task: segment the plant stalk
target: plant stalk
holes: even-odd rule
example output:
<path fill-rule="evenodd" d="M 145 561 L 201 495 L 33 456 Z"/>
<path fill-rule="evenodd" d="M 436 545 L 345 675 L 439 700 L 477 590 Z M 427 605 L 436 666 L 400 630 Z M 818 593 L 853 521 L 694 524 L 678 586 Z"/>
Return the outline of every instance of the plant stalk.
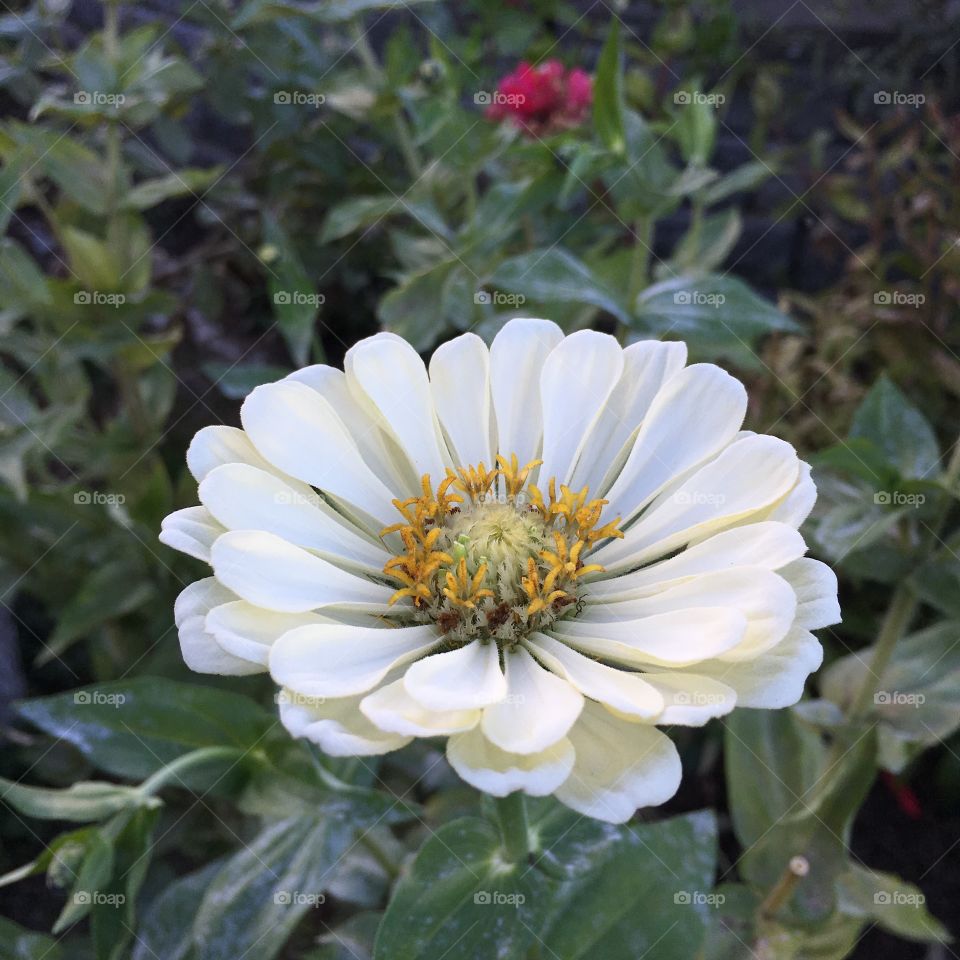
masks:
<path fill-rule="evenodd" d="M 517 791 L 496 800 L 497 811 L 507 859 L 513 863 L 524 862 L 530 854 L 528 827 L 524 795 L 522 791 Z"/>
<path fill-rule="evenodd" d="M 195 750 L 178 758 L 154 773 L 140 784 L 139 791 L 144 797 L 153 796 L 161 789 L 172 781 L 179 781 L 179 785 L 183 785 L 179 775 L 185 770 L 215 760 L 237 758 L 241 752 L 235 747 L 208 747 Z"/>

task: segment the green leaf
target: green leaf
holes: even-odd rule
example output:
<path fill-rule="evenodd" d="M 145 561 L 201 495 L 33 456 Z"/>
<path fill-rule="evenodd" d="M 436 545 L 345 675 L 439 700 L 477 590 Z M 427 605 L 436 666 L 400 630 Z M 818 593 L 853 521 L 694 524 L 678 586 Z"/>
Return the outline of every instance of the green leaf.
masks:
<path fill-rule="evenodd" d="M 232 960 L 247 955 L 269 960 L 277 954 L 295 927 L 306 913 L 324 902 L 324 889 L 332 866 L 349 844 L 353 833 L 353 825 L 348 821 L 312 816 L 297 816 L 270 823 L 253 841 L 229 858 L 207 887 L 193 926 L 194 944 L 202 948 L 204 960 Z"/>
<path fill-rule="evenodd" d="M 129 807 L 138 805 L 143 799 L 134 788 L 105 782 L 76 782 L 65 790 L 29 786 L 0 778 L 0 798 L 22 813 L 35 818 L 79 822 L 98 821 Z"/>
<path fill-rule="evenodd" d="M 850 438 L 870 440 L 884 454 L 886 461 L 904 477 L 932 479 L 939 463 L 939 446 L 932 428 L 922 413 L 912 405 L 886 374 L 881 374 L 855 413 L 850 433 Z"/>
<path fill-rule="evenodd" d="M 671 274 L 690 274 L 698 270 L 712 270 L 721 265 L 735 245 L 742 231 L 742 220 L 737 209 L 732 207 L 727 210 L 706 216 L 698 226 L 695 222 L 678 244 L 666 270 L 660 264 L 656 273 L 664 279 Z"/>
<path fill-rule="evenodd" d="M 500 264 L 490 279 L 490 284 L 498 289 L 520 294 L 537 303 L 580 303 L 593 305 L 607 311 L 623 322 L 629 322 L 629 314 L 618 293 L 598 277 L 586 264 L 564 248 L 556 246 L 535 250 L 512 257 Z"/>
<path fill-rule="evenodd" d="M 137 937 L 132 949 L 131 960 L 190 960 L 193 947 L 193 924 L 200 904 L 212 881 L 223 868 L 223 862 L 218 860 L 195 872 L 174 880 L 160 893 L 145 911 L 137 930 Z"/>
<path fill-rule="evenodd" d="M 893 657 L 876 684 L 873 712 L 880 722 L 878 726 L 880 760 L 885 768 L 898 773 L 923 749 L 945 741 L 960 725 L 960 622 L 948 620 L 902 638 L 896 646 Z M 821 678 L 821 689 L 824 696 L 842 708 L 848 706 L 865 679 L 873 656 L 873 648 L 869 647 L 835 661 Z"/>
<path fill-rule="evenodd" d="M 718 123 L 716 113 L 717 109 L 708 97 L 697 91 L 686 103 L 681 105 L 672 128 L 672 136 L 676 139 L 685 161 L 693 166 L 702 167 L 707 163 L 713 151 Z"/>
<path fill-rule="evenodd" d="M 243 399 L 257 386 L 283 379 L 292 371 L 287 367 L 264 364 L 244 364 L 211 362 L 203 365 L 203 372 L 224 397 L 231 399 Z"/>
<path fill-rule="evenodd" d="M 657 283 L 641 292 L 637 300 L 635 325 L 656 336 L 668 335 L 686 339 L 693 348 L 706 356 L 724 355 L 734 359 L 754 362 L 753 348 L 761 337 L 772 332 L 797 332 L 799 327 L 771 303 L 758 295 L 737 277 L 713 273 L 690 273 Z"/>
<path fill-rule="evenodd" d="M 142 779 L 188 751 L 207 746 L 234 746 L 243 751 L 255 747 L 275 724 L 275 720 L 254 702 L 238 694 L 194 684 L 144 676 L 22 702 L 18 707 L 20 714 L 52 736 L 60 737 L 75 745 L 94 765 L 117 776 Z M 183 779 L 190 784 L 188 773 Z"/>
<path fill-rule="evenodd" d="M 549 902 L 549 884 L 545 877 L 525 864 L 510 864 L 503 860 L 500 835 L 492 825 L 480 819 L 465 818 L 446 824 L 430 836 L 397 883 L 378 932 L 374 957 L 378 960 L 420 960 L 425 957 L 443 957 L 447 960 L 473 960 L 478 957 L 521 957 L 533 941 Z"/>
<path fill-rule="evenodd" d="M 615 16 L 611 19 L 608 35 L 599 57 L 594 85 L 593 119 L 597 134 L 603 144 L 615 154 L 624 154 L 626 142 L 624 122 L 623 81 L 623 54 L 619 18 Z"/>
<path fill-rule="evenodd" d="M 56 627 L 38 655 L 36 662 L 38 666 L 57 658 L 75 641 L 105 623 L 123 616 L 140 607 L 156 594 L 154 585 L 143 578 L 143 571 L 132 569 L 128 558 L 118 559 L 92 570 L 78 581 L 77 590 L 60 612 Z"/>
<path fill-rule="evenodd" d="M 433 345 L 445 331 L 446 325 L 444 321 L 442 305 L 445 287 L 459 262 L 451 258 L 408 276 L 381 300 L 378 309 L 378 316 L 385 329 L 398 334 L 408 340 L 418 352 L 423 352 Z M 463 317 L 469 317 L 474 304 L 463 304 Z"/>
<path fill-rule="evenodd" d="M 89 914 L 97 899 L 102 895 L 103 889 L 109 885 L 114 869 L 114 849 L 111 837 L 104 832 L 98 830 L 91 834 L 86 843 L 82 862 L 71 887 L 68 898 L 52 929 L 56 935 Z"/>
<path fill-rule="evenodd" d="M 123 205 L 125 209 L 142 210 L 148 209 L 168 199 L 186 196 L 195 197 L 204 192 L 220 177 L 224 168 L 219 166 L 205 169 L 183 169 L 165 176 L 144 181 L 127 192 L 123 200 Z"/>
<path fill-rule="evenodd" d="M 62 949 L 53 938 L 45 934 L 30 931 L 3 917 L 0 917 L 0 960 L 62 960 L 63 954 Z"/>
<path fill-rule="evenodd" d="M 751 161 L 720 177 L 699 191 L 697 199 L 705 206 L 711 206 L 726 199 L 734 193 L 751 190 L 763 182 L 775 173 L 775 166 L 770 160 L 765 161 Z"/>
<path fill-rule="evenodd" d="M 893 874 L 874 870 L 852 863 L 850 869 L 839 877 L 837 883 L 840 910 L 846 914 L 872 920 L 893 934 L 912 940 L 924 942 L 949 942 L 951 938 L 945 928 L 925 907 L 926 898 L 918 888 Z"/>
<path fill-rule="evenodd" d="M 340 239 L 358 230 L 369 226 L 388 216 L 406 213 L 430 232 L 444 238 L 449 238 L 449 231 L 441 216 L 431 204 L 413 201 L 390 194 L 384 195 L 355 197 L 336 205 L 329 211 L 320 233 L 320 242 L 325 243 Z"/>
<path fill-rule="evenodd" d="M 306 363 L 320 306 L 324 301 L 322 295 L 318 294 L 295 248 L 273 214 L 263 214 L 264 241 L 276 250 L 276 257 L 266 264 L 268 275 L 268 286 L 274 315 L 296 366 L 302 366 Z"/>
<path fill-rule="evenodd" d="M 123 265 L 116 257 L 108 244 L 89 233 L 70 226 L 66 226 L 60 231 L 71 271 L 87 291 L 112 292 L 120 290 L 123 286 L 122 281 Z"/>
<path fill-rule="evenodd" d="M 17 308 L 26 312 L 32 307 L 52 304 L 52 298 L 44 275 L 35 262 L 15 240 L 3 237 L 0 241 L 0 279 L 4 292 L 4 306 Z"/>
<path fill-rule="evenodd" d="M 695 957 L 701 948 L 712 904 L 710 899 L 716 867 L 717 832 L 714 814 L 704 811 L 650 824 L 633 824 L 617 827 L 563 814 L 543 831 L 542 844 L 555 863 L 573 866 L 572 875 L 551 898 L 549 918 L 541 935 L 543 956 L 571 960 L 602 957 L 606 960 L 633 960 L 646 954 L 659 957 Z"/>

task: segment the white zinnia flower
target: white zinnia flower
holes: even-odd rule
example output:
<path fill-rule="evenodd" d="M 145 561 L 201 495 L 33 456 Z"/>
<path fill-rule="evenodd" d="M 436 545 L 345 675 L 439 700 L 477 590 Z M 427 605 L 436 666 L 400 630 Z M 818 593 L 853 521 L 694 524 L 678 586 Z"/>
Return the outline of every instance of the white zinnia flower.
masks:
<path fill-rule="evenodd" d="M 489 794 L 553 794 L 576 811 L 614 823 L 674 795 L 682 775 L 677 750 L 657 724 L 699 725 L 740 706 L 778 708 L 795 702 L 823 653 L 811 631 L 839 620 L 836 578 L 824 564 L 807 558 L 798 528 L 816 499 L 809 468 L 785 441 L 740 430 L 747 404 L 744 386 L 714 364 L 687 365 L 683 343 L 640 342 L 623 349 L 609 335 L 585 330 L 567 337 L 550 321 L 519 318 L 506 324 L 490 348 L 470 333 L 437 348 L 427 370 L 410 344 L 386 332 L 360 342 L 347 353 L 344 372 L 319 364 L 255 389 L 241 407 L 242 429 L 214 425 L 199 431 L 186 454 L 203 505 L 176 512 L 163 522 L 162 542 L 211 563 L 213 576 L 186 587 L 175 608 L 184 660 L 195 670 L 226 675 L 269 671 L 278 685 L 282 723 L 332 755 L 372 755 L 398 749 L 415 737 L 446 736 L 448 760 L 463 779 Z"/>

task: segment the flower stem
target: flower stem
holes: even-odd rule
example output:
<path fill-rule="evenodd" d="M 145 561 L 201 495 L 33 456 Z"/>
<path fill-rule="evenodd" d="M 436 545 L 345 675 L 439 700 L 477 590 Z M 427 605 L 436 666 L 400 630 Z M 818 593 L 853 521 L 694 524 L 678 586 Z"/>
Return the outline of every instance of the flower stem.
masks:
<path fill-rule="evenodd" d="M 178 758 L 154 773 L 140 785 L 139 792 L 145 797 L 153 796 L 173 779 L 183 786 L 180 776 L 181 772 L 195 766 L 199 766 L 214 760 L 235 758 L 242 752 L 234 747 L 208 747 L 195 750 Z"/>
<path fill-rule="evenodd" d="M 529 854 L 529 836 L 524 795 L 522 791 L 518 791 L 496 800 L 498 816 L 506 854 L 509 861 L 516 863 L 526 860 Z"/>

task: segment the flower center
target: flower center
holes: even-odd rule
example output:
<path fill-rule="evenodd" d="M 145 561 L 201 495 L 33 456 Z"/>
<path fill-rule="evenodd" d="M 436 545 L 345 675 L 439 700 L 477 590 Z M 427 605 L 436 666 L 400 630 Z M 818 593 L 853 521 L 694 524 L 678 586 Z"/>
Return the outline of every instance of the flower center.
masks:
<path fill-rule="evenodd" d="M 418 622 L 433 622 L 452 644 L 466 643 L 476 638 L 495 639 L 500 646 L 508 646 L 534 631 L 542 630 L 577 607 L 583 576 L 604 569 L 598 564 L 585 564 L 583 557 L 599 540 L 622 536 L 617 520 L 599 524 L 605 500 L 590 500 L 587 487 L 576 492 L 550 478 L 546 498 L 537 486 L 526 482 L 539 460 L 520 467 L 515 454 L 508 459 L 498 455 L 498 468 L 489 469 L 483 464 L 450 470 L 434 492 L 429 475 L 422 476 L 422 495 L 393 501 L 404 520 L 384 530 L 381 535 L 399 534 L 404 546 L 384 567 L 384 574 L 401 585 L 391 599 L 391 605 L 403 601 Z"/>

